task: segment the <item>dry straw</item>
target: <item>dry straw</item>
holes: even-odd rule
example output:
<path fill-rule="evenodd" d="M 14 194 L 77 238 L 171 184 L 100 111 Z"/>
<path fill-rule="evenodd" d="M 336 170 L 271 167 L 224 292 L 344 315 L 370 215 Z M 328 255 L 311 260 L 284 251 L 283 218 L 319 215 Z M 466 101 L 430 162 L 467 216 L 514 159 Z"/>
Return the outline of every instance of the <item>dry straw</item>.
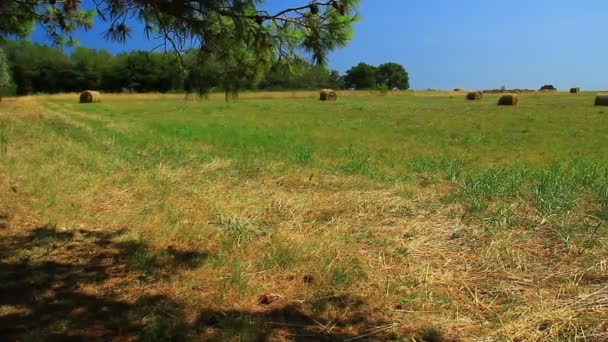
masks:
<path fill-rule="evenodd" d="M 79 99 L 80 103 L 96 103 L 101 102 L 101 94 L 96 91 L 86 90 L 81 93 L 80 94 Z"/>
<path fill-rule="evenodd" d="M 600 94 L 602 95 L 597 95 L 595 101 L 595 106 L 608 106 L 608 95 L 604 94 Z"/>
<path fill-rule="evenodd" d="M 468 100 L 480 100 L 483 98 L 483 94 L 481 91 L 477 91 L 475 92 L 471 92 L 467 93 L 466 98 Z"/>
<path fill-rule="evenodd" d="M 518 105 L 519 101 L 519 99 L 518 95 L 514 94 L 505 94 L 500 97 L 497 104 L 503 106 L 514 106 Z"/>
<path fill-rule="evenodd" d="M 336 101 L 337 99 L 337 94 L 334 90 L 328 89 L 323 89 L 320 93 L 320 100 L 323 101 Z"/>

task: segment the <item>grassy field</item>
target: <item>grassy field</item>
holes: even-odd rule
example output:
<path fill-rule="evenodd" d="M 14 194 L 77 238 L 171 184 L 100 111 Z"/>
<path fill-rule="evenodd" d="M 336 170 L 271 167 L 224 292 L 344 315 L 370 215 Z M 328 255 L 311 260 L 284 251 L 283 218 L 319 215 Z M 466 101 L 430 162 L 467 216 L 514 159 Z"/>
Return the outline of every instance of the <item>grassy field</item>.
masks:
<path fill-rule="evenodd" d="M 74 337 L 122 340 L 342 340 L 473 341 L 608 340 L 608 144 L 608 108 L 592 106 L 594 94 L 523 93 L 519 107 L 497 107 L 495 95 L 476 102 L 464 101 L 464 93 L 344 92 L 336 103 L 319 103 L 314 92 L 243 94 L 240 101 L 226 105 L 220 98 L 187 102 L 180 95 L 105 95 L 102 104 L 78 104 L 76 94 L 5 99 L 0 105 L 0 335 L 26 340 Z"/>

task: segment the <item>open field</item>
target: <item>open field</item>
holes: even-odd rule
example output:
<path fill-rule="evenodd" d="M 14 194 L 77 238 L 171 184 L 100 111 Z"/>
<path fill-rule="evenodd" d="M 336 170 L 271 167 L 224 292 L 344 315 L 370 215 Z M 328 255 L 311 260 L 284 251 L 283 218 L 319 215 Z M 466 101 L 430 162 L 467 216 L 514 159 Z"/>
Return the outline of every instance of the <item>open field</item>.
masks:
<path fill-rule="evenodd" d="M 608 340 L 608 107 L 593 107 L 594 93 L 523 93 L 518 107 L 496 107 L 497 95 L 486 95 L 482 101 L 464 101 L 464 93 L 344 92 L 336 103 L 317 102 L 317 92 L 243 94 L 237 103 L 225 104 L 219 97 L 201 101 L 185 101 L 181 95 L 104 95 L 102 104 L 78 104 L 76 94 L 5 99 L 0 104 L 0 336 L 23 339 L 78 337 L 121 340 L 362 340 L 470 341 Z"/>

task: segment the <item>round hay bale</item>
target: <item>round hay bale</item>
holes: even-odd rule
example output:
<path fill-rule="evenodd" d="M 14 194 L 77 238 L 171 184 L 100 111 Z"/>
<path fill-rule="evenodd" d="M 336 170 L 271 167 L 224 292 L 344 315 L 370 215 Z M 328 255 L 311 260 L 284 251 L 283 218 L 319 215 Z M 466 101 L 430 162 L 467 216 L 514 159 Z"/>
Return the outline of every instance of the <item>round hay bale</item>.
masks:
<path fill-rule="evenodd" d="M 606 94 L 599 94 L 601 95 L 597 95 L 595 101 L 595 106 L 608 106 L 608 95 Z"/>
<path fill-rule="evenodd" d="M 336 101 L 337 99 L 337 94 L 334 90 L 328 89 L 323 89 L 320 93 L 320 101 Z"/>
<path fill-rule="evenodd" d="M 476 100 L 480 100 L 483 98 L 483 94 L 481 91 L 477 91 L 475 92 L 471 92 L 467 93 L 466 98 L 468 100 L 472 100 L 472 101 Z"/>
<path fill-rule="evenodd" d="M 80 103 L 96 103 L 101 102 L 101 94 L 96 91 L 86 90 L 81 93 L 79 97 Z"/>
<path fill-rule="evenodd" d="M 514 106 L 518 105 L 519 101 L 519 98 L 517 94 L 503 94 L 499 99 L 497 104 L 503 106 Z"/>
<path fill-rule="evenodd" d="M 571 88 L 570 91 L 571 94 L 575 94 L 580 93 L 580 88 L 576 87 L 578 88 Z"/>

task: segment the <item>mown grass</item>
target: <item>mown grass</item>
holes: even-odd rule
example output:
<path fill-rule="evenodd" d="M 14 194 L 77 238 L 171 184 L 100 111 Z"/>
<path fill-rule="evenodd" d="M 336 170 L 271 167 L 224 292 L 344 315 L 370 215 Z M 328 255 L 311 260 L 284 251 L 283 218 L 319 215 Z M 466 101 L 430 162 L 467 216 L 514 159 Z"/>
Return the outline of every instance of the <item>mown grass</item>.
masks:
<path fill-rule="evenodd" d="M 567 160 L 574 157 L 604 158 L 601 138 L 605 133 L 608 120 L 601 107 L 591 107 L 592 96 L 586 95 L 568 98 L 564 95 L 533 94 L 525 96 L 526 100 L 517 109 L 497 107 L 492 96 L 480 103 L 465 103 L 461 98 L 418 96 L 348 98 L 336 103 L 328 104 L 305 99 L 244 100 L 239 103 L 225 104 L 219 101 L 201 102 L 184 102 L 178 99 L 170 101 L 159 99 L 132 101 L 118 99 L 107 101 L 98 106 L 82 106 L 71 101 L 55 101 L 66 110 L 74 110 L 95 116 L 98 120 L 111 120 L 113 126 L 129 130 L 130 144 L 157 144 L 164 141 L 183 146 L 194 144 L 208 144 L 216 153 L 229 154 L 233 158 L 270 158 L 287 161 L 296 157 L 297 151 L 304 149 L 313 152 L 322 165 L 330 164 L 340 157 L 349 157 L 353 151 L 372 156 L 379 167 L 386 171 L 401 172 L 409 160 L 415 157 L 461 159 L 474 166 L 505 164 L 520 162 L 545 166 L 557 160 Z"/>
<path fill-rule="evenodd" d="M 192 103 L 176 96 L 109 96 L 101 104 L 81 105 L 68 96 L 33 97 L 10 101 L 0 107 L 0 174 L 3 178 L 0 205 L 9 228 L 4 234 L 15 234 L 33 217 L 68 231 L 84 226 L 104 230 L 123 226 L 121 261 L 146 284 L 146 292 L 165 294 L 180 304 L 184 311 L 167 316 L 155 308 L 139 337 L 162 338 L 165 325 L 181 328 L 180 338 L 253 339 L 260 328 L 279 340 L 296 331 L 292 325 L 303 325 L 324 336 L 350 338 L 376 331 L 378 339 L 388 330 L 395 336 L 520 340 L 598 338 L 606 337 L 606 269 L 608 201 L 608 118 L 603 108 L 593 106 L 593 94 L 523 94 L 519 107 L 497 107 L 493 95 L 472 103 L 455 93 L 343 94 L 337 103 L 321 103 L 311 94 L 246 95 L 242 101 L 227 104 L 217 99 Z M 303 306 L 285 316 L 296 315 L 279 327 L 269 328 L 268 309 L 256 302 L 261 293 L 278 293 L 280 299 L 269 307 L 287 311 L 296 302 Z M 200 321 L 200 308 L 207 308 L 224 318 Z M 27 250 L 5 257 L 14 260 L 40 253 Z M 320 301 L 337 296 L 344 300 L 318 308 Z M 187 267 L 170 266 L 178 256 L 186 261 Z M 128 294 L 138 292 L 136 282 L 126 286 Z M 176 253 L 184 249 L 196 251 L 196 255 Z M 184 323 L 169 318 L 183 315 Z"/>

